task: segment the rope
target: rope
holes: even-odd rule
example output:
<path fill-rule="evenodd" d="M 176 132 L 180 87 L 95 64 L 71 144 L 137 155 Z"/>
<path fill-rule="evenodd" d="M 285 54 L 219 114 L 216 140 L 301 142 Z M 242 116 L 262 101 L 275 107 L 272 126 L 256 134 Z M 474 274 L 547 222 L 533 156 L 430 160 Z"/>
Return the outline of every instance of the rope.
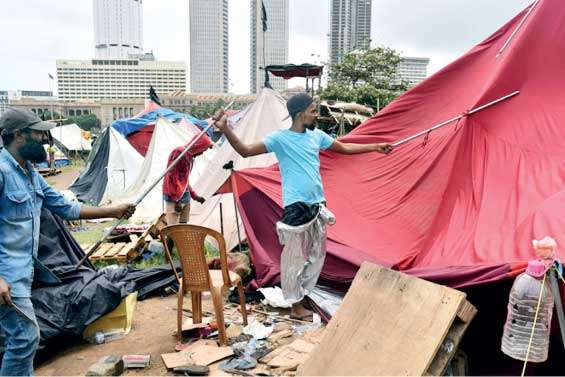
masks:
<path fill-rule="evenodd" d="M 538 300 L 537 306 L 532 327 L 531 335 L 530 335 L 528 347 L 521 375 L 521 377 L 524 377 L 527 365 L 532 343 L 538 316 L 542 298 L 543 296 L 544 287 L 547 274 L 548 273 L 545 273 L 543 278 L 542 283 L 540 290 L 540 294 Z"/>

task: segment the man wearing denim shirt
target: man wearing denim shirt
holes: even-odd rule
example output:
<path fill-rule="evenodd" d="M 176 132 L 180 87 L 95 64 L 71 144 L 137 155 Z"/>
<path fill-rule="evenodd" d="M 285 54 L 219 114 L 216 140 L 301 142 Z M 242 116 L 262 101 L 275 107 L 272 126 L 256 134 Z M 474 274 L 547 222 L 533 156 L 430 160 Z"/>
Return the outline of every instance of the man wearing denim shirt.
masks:
<path fill-rule="evenodd" d="M 32 164 L 46 160 L 46 153 L 43 147 L 49 140 L 49 131 L 56 124 L 43 121 L 30 111 L 10 108 L 0 118 L 0 130 L 5 148 L 0 151 L 0 302 L 0 326 L 6 335 L 5 350 L 0 371 L 0 375 L 33 375 L 33 360 L 39 341 L 39 331 L 30 297 L 34 270 L 34 258 L 37 254 L 38 246 L 41 208 L 44 206 L 64 219 L 86 219 L 112 217 L 118 218 L 131 216 L 136 208 L 129 204 L 112 207 L 89 207 L 67 201 L 56 191 L 48 185 L 41 175 L 34 170 Z M 17 312 L 14 306 L 24 312 Z"/>

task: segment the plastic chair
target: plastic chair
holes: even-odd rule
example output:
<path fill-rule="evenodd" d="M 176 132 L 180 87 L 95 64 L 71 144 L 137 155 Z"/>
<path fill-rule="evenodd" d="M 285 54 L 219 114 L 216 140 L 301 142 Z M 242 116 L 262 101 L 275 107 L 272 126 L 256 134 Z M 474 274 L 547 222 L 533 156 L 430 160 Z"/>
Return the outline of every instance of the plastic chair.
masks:
<path fill-rule="evenodd" d="M 183 302 L 185 294 L 191 291 L 193 323 L 202 323 L 202 292 L 211 291 L 219 334 L 220 345 L 226 345 L 227 341 L 223 309 L 223 301 L 226 290 L 233 286 L 237 286 L 240 302 L 244 325 L 247 325 L 247 317 L 244 290 L 240 275 L 228 270 L 228 265 L 225 241 L 222 235 L 214 230 L 196 225 L 180 224 L 165 227 L 161 230 L 160 235 L 166 254 L 175 275 L 179 283 L 177 317 L 178 329 L 177 333 L 179 341 L 182 341 Z M 219 247 L 221 270 L 209 270 L 205 254 L 205 240 L 207 236 L 213 237 L 217 242 Z M 177 248 L 182 268 L 182 277 L 179 277 L 173 264 L 168 239 L 170 239 Z"/>

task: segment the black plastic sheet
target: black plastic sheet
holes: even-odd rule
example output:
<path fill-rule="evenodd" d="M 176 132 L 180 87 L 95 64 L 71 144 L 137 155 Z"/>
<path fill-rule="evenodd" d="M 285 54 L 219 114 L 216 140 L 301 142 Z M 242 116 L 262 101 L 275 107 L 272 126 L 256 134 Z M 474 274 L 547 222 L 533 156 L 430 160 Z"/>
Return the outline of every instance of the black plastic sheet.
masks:
<path fill-rule="evenodd" d="M 176 287 L 176 281 L 170 266 L 139 270 L 123 266 L 111 266 L 97 271 L 88 261 L 75 271 L 75 266 L 85 254 L 59 218 L 44 209 L 42 213 L 38 257 L 36 263 L 32 299 L 41 332 L 41 341 L 43 345 L 63 337 L 81 336 L 86 326 L 118 306 L 122 299 L 130 293 L 138 291 L 138 299 L 143 299 L 160 293 L 168 286 Z"/>

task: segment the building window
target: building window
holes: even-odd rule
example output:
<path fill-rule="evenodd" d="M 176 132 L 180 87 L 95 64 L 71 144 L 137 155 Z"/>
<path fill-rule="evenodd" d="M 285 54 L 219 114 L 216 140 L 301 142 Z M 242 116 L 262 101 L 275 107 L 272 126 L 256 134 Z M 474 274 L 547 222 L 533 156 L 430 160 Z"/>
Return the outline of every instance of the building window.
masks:
<path fill-rule="evenodd" d="M 69 116 L 74 117 L 75 115 L 75 110 L 73 109 L 69 109 Z"/>

